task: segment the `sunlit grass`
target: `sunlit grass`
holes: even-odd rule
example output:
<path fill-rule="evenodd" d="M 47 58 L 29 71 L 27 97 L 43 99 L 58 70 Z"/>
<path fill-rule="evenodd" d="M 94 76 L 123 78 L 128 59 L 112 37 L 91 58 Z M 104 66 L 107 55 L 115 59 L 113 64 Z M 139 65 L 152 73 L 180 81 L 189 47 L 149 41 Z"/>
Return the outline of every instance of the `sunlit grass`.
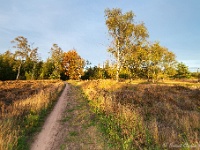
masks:
<path fill-rule="evenodd" d="M 66 128 L 67 130 L 64 130 L 65 140 L 61 145 L 67 149 L 81 149 L 79 150 L 85 149 L 100 150 L 107 149 L 107 141 L 104 141 L 104 139 L 101 133 L 97 130 L 96 125 L 96 116 L 91 110 L 88 104 L 88 101 L 84 94 L 80 88 L 71 84 L 68 85 L 67 100 L 67 106 L 65 111 L 64 112 L 62 121 L 63 127 L 65 129 Z M 77 81 L 72 81 L 75 82 Z"/>
<path fill-rule="evenodd" d="M 62 90 L 64 86 L 63 82 L 57 81 L 6 81 L 0 83 L 0 88 L 3 92 L 0 94 L 5 94 L 1 98 L 0 121 L 0 149 L 4 150 L 11 149 L 28 149 L 27 141 L 30 137 L 29 136 L 33 134 L 38 128 L 47 111 L 56 99 L 58 95 L 58 93 Z"/>
<path fill-rule="evenodd" d="M 117 82 L 110 80 L 99 80 L 97 81 L 86 81 L 74 83 L 75 84 L 82 87 L 82 89 L 90 101 L 90 105 L 99 116 L 102 123 L 102 129 L 118 148 L 129 149 L 141 149 L 145 148 L 162 149 L 166 146 L 174 144 L 184 147 L 184 145 L 197 145 L 200 140 L 200 87 L 198 83 L 172 81 L 160 82 L 156 84 L 153 84 L 136 81 L 126 81 L 117 83 Z"/>

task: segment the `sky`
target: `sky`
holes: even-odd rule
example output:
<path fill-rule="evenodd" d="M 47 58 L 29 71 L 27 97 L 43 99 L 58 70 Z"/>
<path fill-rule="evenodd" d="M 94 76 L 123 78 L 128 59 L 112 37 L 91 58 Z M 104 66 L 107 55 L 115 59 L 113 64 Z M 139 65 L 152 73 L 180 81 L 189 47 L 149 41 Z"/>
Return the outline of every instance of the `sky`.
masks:
<path fill-rule="evenodd" d="M 106 60 L 111 58 L 110 54 L 106 51 L 112 40 L 108 33 L 108 30 L 105 24 L 105 17 L 104 10 L 107 8 L 121 8 L 123 13 L 129 11 L 133 11 L 136 16 L 133 20 L 137 23 L 144 22 L 150 36 L 148 40 L 152 42 L 159 41 L 161 45 L 167 48 L 177 56 L 177 60 L 184 63 L 193 71 L 200 67 L 200 0 L 31 0 L 27 1 L 23 0 L 0 0 L 0 54 L 4 53 L 7 50 L 15 51 L 11 42 L 16 36 L 23 36 L 27 38 L 29 43 L 38 48 L 38 52 L 41 58 L 45 61 L 49 56 L 50 47 L 55 43 L 66 52 L 72 49 L 76 49 L 80 56 L 86 60 L 88 60 L 94 65 L 102 64 Z"/>

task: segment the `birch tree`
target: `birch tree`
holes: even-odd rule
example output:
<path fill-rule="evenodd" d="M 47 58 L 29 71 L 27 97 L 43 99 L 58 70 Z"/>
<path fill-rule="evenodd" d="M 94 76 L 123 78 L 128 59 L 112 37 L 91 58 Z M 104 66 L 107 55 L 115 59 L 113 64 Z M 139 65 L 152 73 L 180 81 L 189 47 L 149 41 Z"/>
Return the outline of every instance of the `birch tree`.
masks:
<path fill-rule="evenodd" d="M 16 45 L 12 47 L 16 49 L 15 53 L 14 55 L 17 62 L 16 64 L 17 72 L 16 80 L 20 79 L 19 78 L 22 65 L 28 57 L 28 54 L 31 52 L 30 45 L 28 45 L 28 41 L 25 37 L 21 36 L 16 37 L 13 41 L 10 42 L 12 43 L 16 43 Z"/>
<path fill-rule="evenodd" d="M 107 50 L 112 53 L 116 60 L 117 65 L 116 74 L 116 79 L 118 82 L 119 78 L 119 73 L 121 68 L 125 62 L 127 53 L 128 54 L 130 54 L 130 48 L 132 45 L 136 45 L 141 44 L 141 43 L 148 35 L 147 31 L 143 23 L 139 24 L 134 23 L 134 14 L 132 11 L 126 12 L 124 15 L 121 10 L 122 9 L 117 8 L 113 9 L 107 9 L 105 10 L 106 24 L 108 28 L 108 31 L 110 35 L 113 39 L 111 47 Z"/>
<path fill-rule="evenodd" d="M 27 66 L 29 66 L 26 71 L 29 75 L 30 73 L 31 79 L 34 79 L 34 76 L 36 64 L 38 60 L 38 52 L 37 54 L 38 48 L 31 48 L 31 47 L 28 42 L 27 38 L 26 38 L 22 36 L 18 36 L 12 41 L 10 42 L 15 44 L 17 44 L 12 47 L 16 49 L 16 50 L 14 54 L 14 57 L 16 61 L 16 65 L 15 68 L 17 71 L 16 81 L 17 80 L 18 80 L 20 76 L 22 65 L 26 63 Z M 29 65 L 32 64 L 34 65 Z"/>
<path fill-rule="evenodd" d="M 50 60 L 51 61 L 53 65 L 52 68 L 53 66 L 53 71 L 51 75 L 50 74 L 50 78 L 55 79 L 60 79 L 60 75 L 63 69 L 62 66 L 63 55 L 63 51 L 57 44 L 53 44 L 53 45 L 50 52 L 51 55 Z"/>

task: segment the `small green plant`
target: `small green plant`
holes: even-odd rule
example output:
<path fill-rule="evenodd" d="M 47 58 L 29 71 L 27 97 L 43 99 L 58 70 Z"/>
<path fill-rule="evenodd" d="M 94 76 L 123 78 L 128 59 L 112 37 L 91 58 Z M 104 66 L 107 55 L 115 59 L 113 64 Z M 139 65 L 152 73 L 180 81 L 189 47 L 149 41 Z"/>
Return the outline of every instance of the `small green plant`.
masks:
<path fill-rule="evenodd" d="M 78 134 L 78 132 L 74 131 L 70 131 L 69 134 L 71 136 L 77 136 Z"/>
<path fill-rule="evenodd" d="M 71 116 L 67 116 L 60 121 L 65 122 L 66 122 L 70 120 L 72 117 Z"/>
<path fill-rule="evenodd" d="M 60 150 L 65 150 L 66 146 L 67 145 L 63 144 L 60 146 Z"/>
<path fill-rule="evenodd" d="M 72 112 L 76 109 L 74 108 L 70 108 L 72 109 L 68 109 L 67 112 Z"/>

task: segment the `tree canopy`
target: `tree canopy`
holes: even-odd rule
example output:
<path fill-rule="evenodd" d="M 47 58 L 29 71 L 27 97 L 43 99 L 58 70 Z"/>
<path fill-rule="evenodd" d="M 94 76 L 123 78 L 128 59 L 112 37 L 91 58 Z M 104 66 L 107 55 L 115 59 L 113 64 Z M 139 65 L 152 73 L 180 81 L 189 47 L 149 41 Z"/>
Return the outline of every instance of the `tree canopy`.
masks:
<path fill-rule="evenodd" d="M 16 61 L 16 65 L 15 67 L 17 71 L 17 75 L 16 77 L 17 81 L 19 79 L 22 65 L 29 65 L 29 67 L 25 67 L 23 68 L 27 68 L 23 71 L 27 74 L 25 75 L 32 74 L 30 75 L 32 79 L 34 78 L 35 68 L 36 67 L 35 64 L 38 60 L 38 56 L 37 52 L 38 48 L 33 48 L 32 50 L 28 42 L 27 38 L 26 38 L 22 36 L 18 36 L 12 41 L 11 42 L 15 44 L 17 44 L 12 47 L 16 49 L 14 56 L 14 57 Z"/>
<path fill-rule="evenodd" d="M 66 75 L 70 78 L 68 79 L 80 79 L 84 72 L 83 70 L 85 65 L 85 60 L 79 56 L 76 50 L 74 49 L 64 53 L 63 62 L 63 66 L 65 74 Z"/>
<path fill-rule="evenodd" d="M 161 46 L 158 41 L 151 44 L 148 40 L 149 35 L 147 29 L 143 23 L 137 24 L 134 21 L 134 12 L 130 11 L 123 14 L 120 8 L 115 8 L 113 9 L 106 9 L 105 12 L 106 20 L 106 24 L 108 28 L 108 32 L 113 40 L 108 50 L 114 57 L 116 61 L 116 80 L 118 80 L 120 72 L 124 71 L 129 73 L 128 77 L 145 77 L 149 79 L 157 80 L 159 78 L 163 78 L 167 76 L 172 76 L 174 73 L 174 69 L 176 62 L 175 58 L 175 54 L 171 52 L 166 48 Z"/>
<path fill-rule="evenodd" d="M 118 9 L 107 9 L 105 10 L 106 22 L 107 28 L 108 26 L 108 31 L 110 35 L 113 39 L 112 44 L 107 51 L 111 52 L 116 59 L 117 64 L 116 75 L 116 80 L 120 79 L 119 78 L 119 74 L 120 70 L 123 66 L 126 60 L 126 56 L 132 47 L 133 47 L 137 45 L 141 45 L 145 40 L 148 36 L 147 30 L 146 29 L 143 23 L 142 24 L 138 24 L 134 23 L 134 12 L 130 11 L 124 14 L 122 13 L 121 9 L 117 8 Z"/>

